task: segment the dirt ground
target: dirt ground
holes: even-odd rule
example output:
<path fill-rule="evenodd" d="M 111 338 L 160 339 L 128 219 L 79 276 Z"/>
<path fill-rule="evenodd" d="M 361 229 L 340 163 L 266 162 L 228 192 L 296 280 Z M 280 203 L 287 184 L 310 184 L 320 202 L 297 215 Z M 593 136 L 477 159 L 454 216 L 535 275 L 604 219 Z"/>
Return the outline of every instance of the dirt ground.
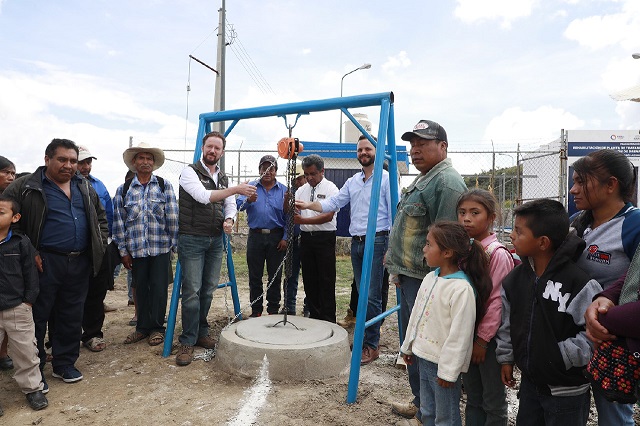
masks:
<path fill-rule="evenodd" d="M 104 332 L 108 347 L 103 352 L 93 353 L 83 347 L 77 365 L 85 379 L 72 385 L 51 376 L 51 366 L 47 366 L 45 374 L 50 387 L 48 408 L 38 412 L 32 411 L 12 378 L 12 372 L 0 372 L 0 403 L 6 412 L 0 419 L 1 425 L 60 425 L 64 424 L 93 425 L 283 425 L 392 425 L 402 419 L 390 412 L 390 401 L 408 401 L 411 396 L 405 372 L 395 367 L 394 362 L 398 347 L 397 323 L 394 314 L 382 326 L 380 359 L 361 369 L 357 403 L 346 405 L 348 379 L 346 375 L 327 380 L 300 383 L 278 382 L 261 384 L 266 403 L 256 411 L 257 417 L 246 416 L 247 408 L 259 406 L 260 396 L 250 392 L 256 381 L 233 376 L 219 371 L 215 358 L 208 362 L 197 360 L 187 367 L 176 367 L 173 356 L 162 358 L 162 346 L 150 347 L 145 341 L 125 346 L 123 341 L 132 328 L 127 324 L 134 312 L 132 307 L 127 307 L 126 284 L 123 273 L 117 281 L 115 290 L 108 293 L 106 303 L 118 310 L 106 314 Z M 216 337 L 228 320 L 224 290 L 217 290 L 210 316 Z M 241 302 L 245 306 L 248 299 L 247 283 L 240 282 Z M 510 418 L 514 419 L 517 403 L 514 393 L 510 392 Z M 174 342 L 180 331 L 180 323 L 178 319 Z M 302 300 L 303 292 L 299 292 L 297 300 Z M 196 354 L 204 350 L 197 348 Z"/>

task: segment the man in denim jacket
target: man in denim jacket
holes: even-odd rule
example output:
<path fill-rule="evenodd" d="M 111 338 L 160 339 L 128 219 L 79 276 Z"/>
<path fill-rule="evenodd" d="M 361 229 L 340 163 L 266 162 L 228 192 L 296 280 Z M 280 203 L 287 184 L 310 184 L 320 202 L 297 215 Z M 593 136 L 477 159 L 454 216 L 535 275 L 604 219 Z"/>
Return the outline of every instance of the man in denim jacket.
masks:
<path fill-rule="evenodd" d="M 430 271 L 423 258 L 422 249 L 425 245 L 428 227 L 437 220 L 457 220 L 456 205 L 458 198 L 467 189 L 461 176 L 453 167 L 451 160 L 447 158 L 448 139 L 445 129 L 437 123 L 429 120 L 420 120 L 411 131 L 405 132 L 402 136 L 402 140 L 410 142 L 410 154 L 413 165 L 422 173 L 402 192 L 389 240 L 389 247 L 386 257 L 386 266 L 391 276 L 391 280 L 401 289 L 401 319 L 403 327 L 403 338 L 421 281 Z M 392 412 L 408 418 L 414 418 L 419 411 L 419 399 L 420 380 L 417 363 L 407 366 L 410 384 L 414 398 L 409 404 L 392 403 Z"/>

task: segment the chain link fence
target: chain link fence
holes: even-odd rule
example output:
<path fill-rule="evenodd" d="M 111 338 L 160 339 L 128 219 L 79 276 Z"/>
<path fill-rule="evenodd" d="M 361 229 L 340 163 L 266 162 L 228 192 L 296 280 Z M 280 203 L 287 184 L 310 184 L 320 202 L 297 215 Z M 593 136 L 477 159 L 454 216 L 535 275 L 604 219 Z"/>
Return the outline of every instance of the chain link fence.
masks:
<path fill-rule="evenodd" d="M 524 202 L 540 198 L 551 198 L 566 204 L 567 192 L 566 159 L 564 149 L 539 151 L 462 151 L 450 150 L 448 155 L 452 160 L 454 166 L 463 177 L 468 188 L 481 188 L 489 190 L 496 196 L 500 210 L 495 228 L 500 240 L 507 241 L 513 222 L 512 210 L 518 205 Z M 224 169 L 229 178 L 230 186 L 259 178 L 258 168 L 261 157 L 268 154 L 273 155 L 278 159 L 278 180 L 286 184 L 286 169 L 287 160 L 279 159 L 275 151 L 257 150 L 225 150 Z M 354 151 L 336 150 L 318 153 L 324 158 L 327 177 L 340 187 L 346 179 L 356 173 L 360 168 Z M 165 150 L 166 162 L 156 173 L 169 181 L 177 188 L 180 172 L 192 161 L 193 151 L 177 150 Z M 408 186 L 418 174 L 417 170 L 403 162 L 399 162 L 400 188 Z M 247 234 L 246 221 L 241 214 L 237 222 L 236 233 Z"/>

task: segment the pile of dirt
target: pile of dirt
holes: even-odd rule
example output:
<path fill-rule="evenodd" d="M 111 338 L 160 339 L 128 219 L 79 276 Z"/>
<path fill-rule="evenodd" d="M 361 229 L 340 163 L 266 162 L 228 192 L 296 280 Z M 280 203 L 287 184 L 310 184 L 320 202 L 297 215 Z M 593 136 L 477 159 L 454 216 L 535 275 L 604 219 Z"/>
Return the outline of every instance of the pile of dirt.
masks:
<path fill-rule="evenodd" d="M 119 309 L 106 314 L 104 333 L 108 346 L 103 352 L 93 353 L 83 347 L 77 365 L 84 375 L 84 380 L 69 385 L 51 376 L 51 366 L 47 366 L 45 374 L 50 387 L 48 408 L 39 412 L 32 411 L 8 371 L 0 374 L 0 402 L 6 413 L 0 420 L 3 425 L 141 425 L 146 424 L 169 425 L 309 425 L 392 425 L 402 419 L 390 412 L 390 401 L 408 401 L 411 397 L 405 371 L 394 366 L 398 345 L 397 316 L 390 316 L 382 326 L 380 359 L 361 369 L 357 403 L 350 405 L 346 404 L 349 377 L 341 376 L 327 380 L 298 383 L 259 381 L 240 378 L 218 371 L 215 358 L 209 362 L 197 360 L 187 367 L 177 367 L 173 356 L 162 358 L 162 346 L 151 347 L 143 341 L 132 345 L 124 345 L 123 341 L 132 328 L 127 324 L 135 312 L 128 306 L 124 273 L 117 281 L 115 290 L 108 293 L 106 303 Z M 215 294 L 210 318 L 216 337 L 228 321 L 230 298 L 219 289 Z M 510 391 L 510 416 L 513 424 L 517 402 L 514 392 Z M 240 282 L 241 302 L 246 305 L 248 298 L 248 284 Z M 180 331 L 180 323 L 178 319 L 176 338 Z M 304 297 L 302 290 L 298 297 Z"/>

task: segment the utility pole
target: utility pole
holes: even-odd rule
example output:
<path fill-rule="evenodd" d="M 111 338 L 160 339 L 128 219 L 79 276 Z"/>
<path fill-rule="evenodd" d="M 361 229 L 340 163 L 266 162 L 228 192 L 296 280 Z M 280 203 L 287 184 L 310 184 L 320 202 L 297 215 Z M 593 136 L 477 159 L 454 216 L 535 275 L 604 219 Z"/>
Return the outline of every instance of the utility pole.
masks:
<path fill-rule="evenodd" d="M 214 111 L 225 111 L 225 81 L 226 71 L 225 66 L 226 44 L 225 27 L 226 29 L 226 15 L 225 0 L 222 0 L 222 6 L 219 10 L 218 39 L 216 68 L 218 71 L 216 78 L 214 104 Z M 216 122 L 213 129 L 223 134 L 225 130 L 225 122 Z M 224 156 L 219 161 L 219 166 L 221 170 L 225 171 L 225 160 Z"/>

